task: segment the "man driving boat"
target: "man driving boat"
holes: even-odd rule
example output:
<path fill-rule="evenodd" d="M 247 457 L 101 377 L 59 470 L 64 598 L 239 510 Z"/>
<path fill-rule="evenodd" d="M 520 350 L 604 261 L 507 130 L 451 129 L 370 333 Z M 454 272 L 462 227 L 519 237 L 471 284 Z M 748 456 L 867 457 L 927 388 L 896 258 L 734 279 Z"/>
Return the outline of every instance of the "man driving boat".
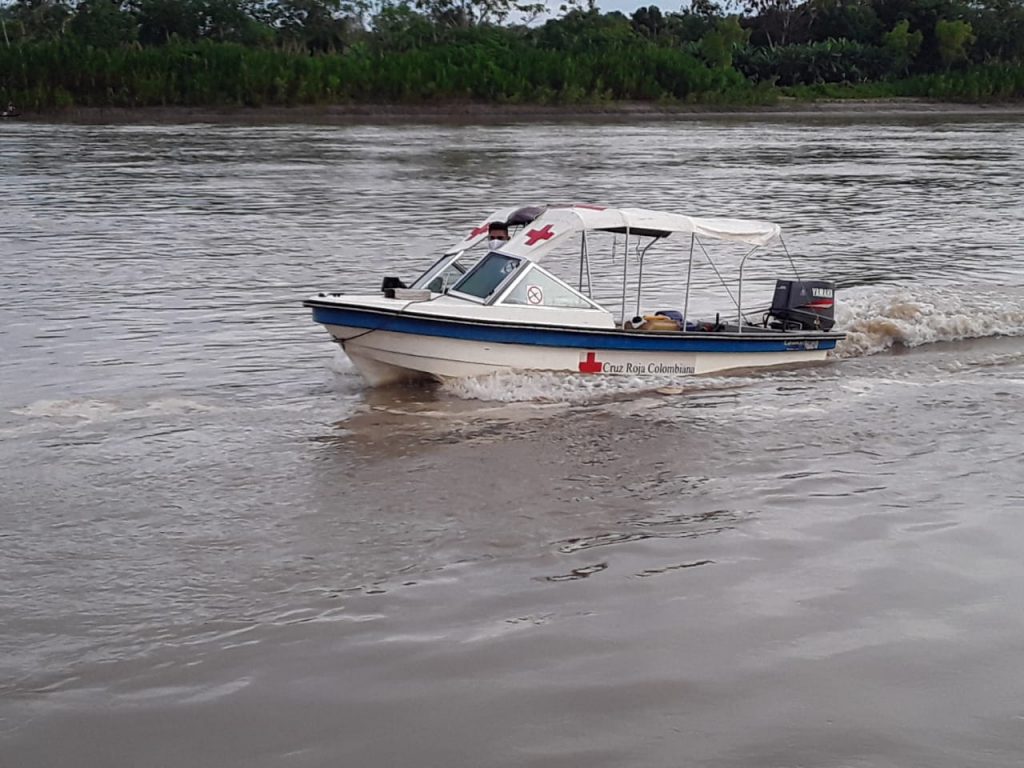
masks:
<path fill-rule="evenodd" d="M 488 223 L 488 244 L 489 250 L 495 251 L 500 249 L 510 238 L 508 224 L 502 220 Z"/>

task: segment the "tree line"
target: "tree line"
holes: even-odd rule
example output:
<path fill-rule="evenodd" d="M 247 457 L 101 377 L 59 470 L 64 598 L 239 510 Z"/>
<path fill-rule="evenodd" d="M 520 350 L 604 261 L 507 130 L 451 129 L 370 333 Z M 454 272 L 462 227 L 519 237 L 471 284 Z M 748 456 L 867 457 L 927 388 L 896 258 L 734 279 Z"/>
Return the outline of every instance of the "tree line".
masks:
<path fill-rule="evenodd" d="M 0 6 L 0 100 L 29 109 L 89 106 L 324 104 L 362 102 L 421 102 L 440 99 L 512 103 L 580 103 L 631 99 L 667 102 L 768 103 L 781 95 L 917 96 L 982 100 L 1024 97 L 1024 0 L 746 0 L 738 5 L 695 0 L 674 13 L 649 5 L 627 14 L 599 12 L 590 0 L 567 0 L 555 18 L 542 18 L 545 5 L 519 0 L 15 0 Z"/>

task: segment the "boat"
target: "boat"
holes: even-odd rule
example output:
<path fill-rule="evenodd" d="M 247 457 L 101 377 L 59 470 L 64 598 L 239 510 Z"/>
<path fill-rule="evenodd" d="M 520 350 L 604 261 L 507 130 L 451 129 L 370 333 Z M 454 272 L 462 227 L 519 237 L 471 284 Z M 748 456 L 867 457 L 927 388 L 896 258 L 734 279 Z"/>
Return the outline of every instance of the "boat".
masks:
<path fill-rule="evenodd" d="M 7 107 L 0 111 L 0 119 L 11 119 L 16 118 L 20 116 L 20 112 L 18 110 L 13 104 L 9 103 Z"/>
<path fill-rule="evenodd" d="M 422 379 L 442 381 L 510 371 L 672 377 L 823 361 L 845 335 L 834 329 L 835 285 L 827 280 L 778 279 L 769 306 L 743 310 L 744 269 L 750 256 L 770 246 L 783 245 L 780 225 L 760 220 L 697 217 L 638 208 L 615 208 L 586 204 L 499 208 L 462 236 L 410 285 L 395 276 L 384 276 L 379 292 L 366 294 L 320 293 L 304 301 L 316 322 L 322 324 L 371 386 Z M 691 315 L 691 284 L 696 261 L 712 263 L 707 246 L 720 240 L 742 251 L 737 282 L 722 281 L 736 305 L 727 315 L 705 320 Z M 678 307 L 649 311 L 643 310 L 644 264 L 653 245 L 673 239 L 679 252 L 681 302 Z M 619 259 L 615 306 L 608 308 L 594 297 L 590 260 L 603 246 Z M 564 280 L 541 263 L 558 250 L 571 253 L 573 277 Z M 490 237 L 495 223 L 511 232 L 508 241 Z"/>

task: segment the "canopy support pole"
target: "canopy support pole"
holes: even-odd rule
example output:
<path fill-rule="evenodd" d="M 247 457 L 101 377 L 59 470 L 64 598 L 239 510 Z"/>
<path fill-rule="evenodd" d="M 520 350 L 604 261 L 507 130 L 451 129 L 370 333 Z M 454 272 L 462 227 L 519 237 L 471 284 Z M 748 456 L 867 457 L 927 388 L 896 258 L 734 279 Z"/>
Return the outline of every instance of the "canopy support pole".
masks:
<path fill-rule="evenodd" d="M 740 263 L 739 272 L 739 278 L 737 296 L 737 311 L 738 315 L 737 324 L 737 333 L 742 333 L 743 329 L 742 302 L 743 272 L 745 263 L 748 257 L 756 251 L 758 247 L 754 246 L 743 258 Z"/>
<path fill-rule="evenodd" d="M 685 331 L 687 326 L 688 309 L 688 305 L 690 294 L 692 267 L 695 239 L 695 235 L 691 233 L 691 242 L 689 252 L 688 265 L 683 307 L 681 330 Z"/>
<path fill-rule="evenodd" d="M 636 311 L 636 316 L 640 316 L 641 302 L 644 258 L 647 251 L 657 240 L 657 237 L 654 237 L 640 252 L 637 296 Z"/>
<path fill-rule="evenodd" d="M 802 280 L 800 274 L 784 240 L 780 236 L 779 240 L 793 269 L 795 275 L 798 281 Z"/>
<path fill-rule="evenodd" d="M 584 230 L 581 234 L 581 246 L 579 270 L 578 289 L 581 293 L 583 289 L 584 263 L 586 255 L 586 231 Z"/>
<path fill-rule="evenodd" d="M 625 228 L 624 254 L 623 261 L 623 276 L 622 287 L 621 310 L 620 326 L 625 328 L 625 314 L 627 294 L 628 258 L 628 247 L 630 231 L 628 223 Z"/>
<path fill-rule="evenodd" d="M 584 239 L 584 249 L 585 255 L 584 260 L 586 273 L 587 287 L 587 297 L 593 299 L 592 279 L 589 260 L 589 245 Z M 586 237 L 586 233 L 584 231 L 584 238 Z"/>

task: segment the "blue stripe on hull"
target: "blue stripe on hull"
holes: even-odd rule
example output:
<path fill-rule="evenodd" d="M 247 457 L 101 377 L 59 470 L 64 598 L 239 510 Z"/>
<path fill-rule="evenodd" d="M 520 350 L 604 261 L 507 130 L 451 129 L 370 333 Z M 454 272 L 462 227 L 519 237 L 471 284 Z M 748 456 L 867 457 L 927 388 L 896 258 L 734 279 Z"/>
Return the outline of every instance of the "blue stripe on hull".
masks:
<path fill-rule="evenodd" d="M 803 340 L 817 341 L 816 349 L 829 350 L 835 347 L 837 338 L 818 338 L 811 334 L 786 334 L 789 338 L 769 339 L 753 337 L 742 338 L 730 333 L 727 338 L 672 336 L 615 331 L 567 330 L 537 326 L 503 325 L 462 320 L 445 320 L 407 314 L 367 311 L 351 308 L 317 306 L 313 305 L 313 321 L 323 324 L 411 334 L 486 342 L 583 349 L 661 352 L 782 352 L 804 349 Z"/>

